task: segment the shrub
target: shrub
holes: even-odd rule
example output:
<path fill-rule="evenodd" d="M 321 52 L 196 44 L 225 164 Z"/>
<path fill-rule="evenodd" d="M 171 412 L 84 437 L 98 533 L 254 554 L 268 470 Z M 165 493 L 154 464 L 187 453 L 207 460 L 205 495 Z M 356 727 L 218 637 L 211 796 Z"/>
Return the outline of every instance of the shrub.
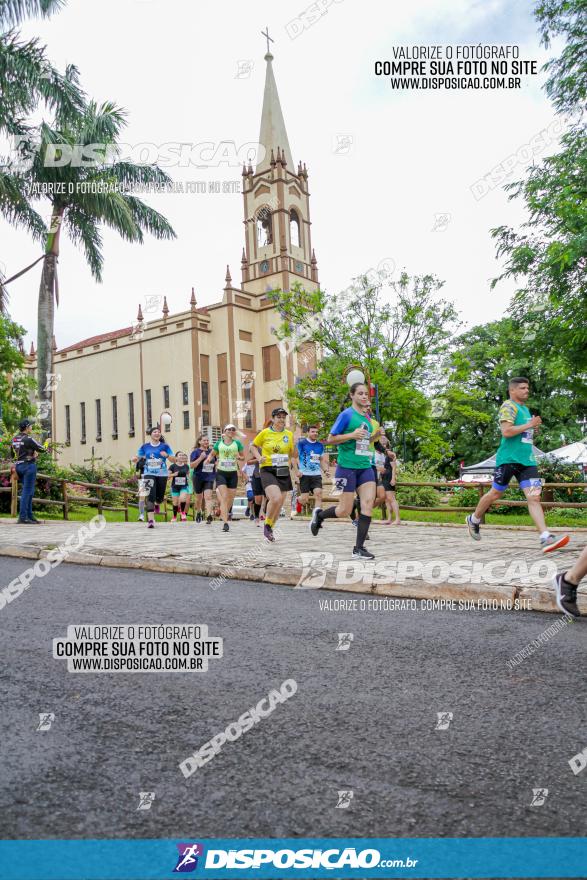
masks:
<path fill-rule="evenodd" d="M 436 507 L 439 503 L 439 492 L 433 487 L 424 486 L 420 487 L 413 486 L 402 487 L 398 484 L 397 498 L 400 505 L 412 505 L 420 507 Z M 442 479 L 434 468 L 422 462 L 403 463 L 398 461 L 397 476 L 397 481 L 400 485 L 403 481 L 412 482 L 429 482 L 438 481 Z"/>

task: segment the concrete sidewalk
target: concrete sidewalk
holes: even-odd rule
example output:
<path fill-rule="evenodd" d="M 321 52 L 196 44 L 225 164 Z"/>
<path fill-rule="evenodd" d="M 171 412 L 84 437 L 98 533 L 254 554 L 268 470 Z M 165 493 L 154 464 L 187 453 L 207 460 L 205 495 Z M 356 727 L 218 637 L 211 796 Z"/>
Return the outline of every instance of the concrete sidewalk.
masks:
<path fill-rule="evenodd" d="M 558 612 L 546 566 L 567 570 L 587 543 L 587 530 L 566 530 L 572 538 L 567 548 L 547 556 L 541 553 L 534 529 L 483 526 L 481 542 L 472 542 L 464 525 L 403 523 L 398 527 L 373 522 L 367 547 L 375 554 L 375 564 L 350 560 L 356 530 L 349 522 L 327 522 L 317 537 L 311 536 L 307 520 L 281 519 L 276 530 L 277 540 L 272 546 L 263 539 L 262 530 L 246 519 L 231 523 L 229 534 L 222 533 L 220 523 L 159 523 L 151 531 L 142 523 L 110 523 L 68 556 L 67 562 L 168 572 L 190 573 L 210 577 L 212 590 L 232 579 L 263 581 L 307 588 L 316 588 L 399 597 L 497 603 L 494 607 L 523 609 Z M 38 526 L 23 526 L 5 518 L 0 521 L 0 554 L 35 559 L 44 557 L 87 524 L 73 521 L 50 521 Z M 579 588 L 579 608 L 587 616 L 587 583 Z M 460 573 L 453 568 L 459 562 Z M 493 563 L 493 570 L 483 567 Z"/>

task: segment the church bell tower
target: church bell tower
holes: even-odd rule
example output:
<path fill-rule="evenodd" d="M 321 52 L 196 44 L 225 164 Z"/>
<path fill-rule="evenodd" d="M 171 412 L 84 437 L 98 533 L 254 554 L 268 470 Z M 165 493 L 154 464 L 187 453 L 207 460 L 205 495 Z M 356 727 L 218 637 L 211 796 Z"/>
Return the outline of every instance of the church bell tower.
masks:
<path fill-rule="evenodd" d="M 256 168 L 242 166 L 243 186 L 245 241 L 241 263 L 243 291 L 252 294 L 263 294 L 270 289 L 289 290 L 297 280 L 307 291 L 319 288 L 317 262 L 311 243 L 311 227 L 309 205 L 308 171 L 300 161 L 295 169 L 272 66 L 274 58 L 269 47 L 270 38 L 267 33 L 266 73 L 259 141 L 261 147 Z"/>

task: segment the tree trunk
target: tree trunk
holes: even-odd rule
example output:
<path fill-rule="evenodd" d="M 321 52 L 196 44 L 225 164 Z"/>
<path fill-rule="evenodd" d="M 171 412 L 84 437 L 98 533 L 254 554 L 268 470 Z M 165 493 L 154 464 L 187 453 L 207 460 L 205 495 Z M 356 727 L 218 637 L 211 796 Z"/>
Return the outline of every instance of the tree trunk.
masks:
<path fill-rule="evenodd" d="M 37 345 L 37 393 L 39 408 L 37 418 L 41 425 L 44 438 L 52 436 L 52 392 L 53 354 L 52 348 L 54 331 L 55 287 L 61 223 L 64 209 L 54 205 L 46 245 L 46 252 L 39 291 Z"/>
<path fill-rule="evenodd" d="M 52 343 L 54 331 L 54 285 L 56 256 L 48 255 L 44 261 L 39 291 L 38 312 L 37 347 L 37 400 L 39 405 L 37 418 L 41 425 L 44 438 L 50 436 L 52 427 L 51 410 L 52 395 L 49 389 L 51 385 L 49 374 L 53 372 L 53 360 Z"/>

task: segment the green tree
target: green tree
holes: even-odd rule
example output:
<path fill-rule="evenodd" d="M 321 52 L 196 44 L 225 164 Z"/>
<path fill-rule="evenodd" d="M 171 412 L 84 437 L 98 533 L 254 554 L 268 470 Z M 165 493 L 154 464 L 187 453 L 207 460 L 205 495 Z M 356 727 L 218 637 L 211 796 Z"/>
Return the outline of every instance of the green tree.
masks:
<path fill-rule="evenodd" d="M 458 462 L 463 460 L 470 465 L 494 453 L 500 441 L 498 418 L 499 407 L 508 394 L 508 380 L 514 376 L 527 376 L 531 385 L 531 397 L 528 405 L 533 413 L 542 415 L 543 423 L 536 436 L 536 445 L 546 451 L 581 438 L 580 420 L 587 408 L 587 393 L 569 382 L 568 367 L 564 356 L 553 346 L 536 347 L 535 333 L 509 316 L 498 321 L 472 328 L 456 339 L 444 365 L 444 383 L 438 398 L 438 414 L 439 431 L 448 443 L 450 454 L 443 460 L 443 470 L 454 477 Z M 529 314 L 530 323 L 537 316 Z"/>
<path fill-rule="evenodd" d="M 0 420 L 6 432 L 13 432 L 22 418 L 32 414 L 31 393 L 35 383 L 28 375 L 25 369 L 25 357 L 19 349 L 19 341 L 25 329 L 12 321 L 8 316 L 0 314 Z"/>
<path fill-rule="evenodd" d="M 539 312 L 535 321 L 536 348 L 556 346 L 567 362 L 567 372 L 585 387 L 587 367 L 587 171 L 587 132 L 585 122 L 585 101 L 587 94 L 587 5 L 584 0 L 546 0 L 537 5 L 535 12 L 544 45 L 548 48 L 554 37 L 563 37 L 564 45 L 560 56 L 552 59 L 545 66 L 548 76 L 545 88 L 557 111 L 567 119 L 570 128 L 561 138 L 561 150 L 530 169 L 526 179 L 507 185 L 511 198 L 523 200 L 529 217 L 519 231 L 503 225 L 491 231 L 497 245 L 497 255 L 504 260 L 504 269 L 493 285 L 505 278 L 513 278 L 521 284 L 514 297 L 510 312 L 521 325 L 527 324 L 529 312 Z"/>
<path fill-rule="evenodd" d="M 443 441 L 435 430 L 431 402 L 426 393 L 435 374 L 437 361 L 445 350 L 457 318 L 454 306 L 438 296 L 443 284 L 432 275 L 410 277 L 403 272 L 397 280 L 384 284 L 384 278 L 359 277 L 349 289 L 335 296 L 322 291 L 306 291 L 297 283 L 287 292 L 278 290 L 268 294 L 281 314 L 282 324 L 275 330 L 285 351 L 297 350 L 303 361 L 309 345 L 314 346 L 320 356 L 315 370 L 303 376 L 295 387 L 284 390 L 290 406 L 302 423 L 317 419 L 328 426 L 345 404 L 348 389 L 343 377 L 350 364 L 360 364 L 372 383 L 378 387 L 381 420 L 394 422 L 396 436 L 406 432 L 412 453 L 434 458 L 444 453 Z"/>
<path fill-rule="evenodd" d="M 129 242 L 144 243 L 144 233 L 149 233 L 160 239 L 172 239 L 176 235 L 165 217 L 132 194 L 133 185 L 169 183 L 170 179 L 157 165 L 145 166 L 117 160 L 119 135 L 126 124 L 126 112 L 110 102 L 100 105 L 90 101 L 81 113 L 69 118 L 66 114 L 58 113 L 52 126 L 42 122 L 36 135 L 39 145 L 26 178 L 30 187 L 49 193 L 50 219 L 45 235 L 45 252 L 39 294 L 37 349 L 39 400 L 48 400 L 51 394 L 46 388 L 46 375 L 52 372 L 52 341 L 54 329 L 54 309 L 58 301 L 57 264 L 63 230 L 83 252 L 94 278 L 101 282 L 104 259 L 100 226 L 108 226 Z M 92 145 L 92 158 L 76 157 L 76 150 Z M 50 423 L 48 418 L 44 423 L 44 429 L 48 432 Z"/>
<path fill-rule="evenodd" d="M 45 234 L 45 223 L 32 207 L 27 192 L 27 182 L 22 170 L 30 164 L 31 153 L 27 153 L 21 145 L 23 140 L 34 150 L 31 138 L 33 130 L 28 119 L 40 103 L 52 111 L 73 116 L 83 106 L 83 96 L 75 79 L 71 75 L 60 73 L 49 61 L 44 48 L 37 39 L 22 41 L 16 28 L 27 18 L 34 16 L 47 17 L 62 8 L 63 0 L 0 0 L 0 134 L 13 139 L 15 144 L 13 155 L 0 162 L 0 214 L 11 224 L 22 227 L 40 241 Z"/>

